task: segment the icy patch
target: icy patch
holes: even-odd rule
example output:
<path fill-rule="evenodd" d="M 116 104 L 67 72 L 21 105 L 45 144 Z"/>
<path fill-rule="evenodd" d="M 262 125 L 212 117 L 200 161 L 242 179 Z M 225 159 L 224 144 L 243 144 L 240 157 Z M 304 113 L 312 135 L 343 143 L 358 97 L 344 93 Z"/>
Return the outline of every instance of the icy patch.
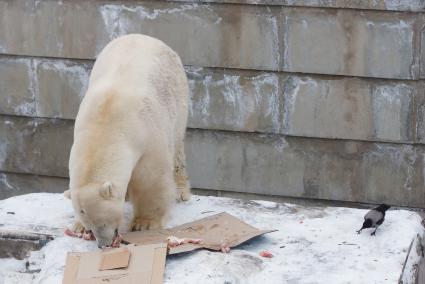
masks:
<path fill-rule="evenodd" d="M 404 84 L 399 84 L 392 86 L 379 86 L 374 89 L 372 98 L 373 102 L 373 116 L 375 127 L 374 133 L 377 139 L 389 139 L 399 141 L 407 138 L 407 134 L 405 130 L 408 125 L 409 118 L 407 116 L 411 103 L 412 98 L 409 95 L 412 91 L 410 87 Z"/>
<path fill-rule="evenodd" d="M 118 5 L 108 4 L 100 7 L 100 12 L 105 26 L 108 31 L 109 29 L 109 35 L 110 39 L 112 39 L 122 35 L 128 34 L 131 30 L 130 22 L 126 21 L 125 17 L 122 16 L 123 12 L 129 12 L 137 15 L 137 19 L 143 19 L 154 20 L 162 15 L 167 14 L 182 14 L 187 11 L 195 9 L 198 7 L 198 4 L 192 4 L 180 5 L 179 7 L 168 9 L 148 9 L 142 6 L 131 7 L 124 5 Z M 221 20 L 221 17 L 217 21 L 218 24 Z"/>
<path fill-rule="evenodd" d="M 269 201 L 257 200 L 252 201 L 264 207 L 269 208 L 274 208 L 278 205 L 276 204 L 278 203 Z"/>
<path fill-rule="evenodd" d="M 20 64 L 24 65 L 27 72 L 27 77 L 29 81 L 30 85 L 28 87 L 28 94 L 26 93 L 19 94 L 20 96 L 24 95 L 16 106 L 16 102 L 10 97 L 7 98 L 7 104 L 9 105 L 14 104 L 14 112 L 16 115 L 31 116 L 35 116 L 35 91 L 34 87 L 32 83 L 34 79 L 34 75 L 32 71 L 32 60 L 27 58 L 18 58 L 18 59 L 6 57 L 7 58 L 0 58 L 0 62 L 12 65 Z M 3 94 L 7 96 L 10 96 L 10 94 Z M 1 54 L 1 49 L 0 52 Z"/>
<path fill-rule="evenodd" d="M 273 16 L 269 16 L 266 18 L 268 23 L 269 23 L 272 30 L 273 38 L 273 54 L 275 54 L 278 68 L 279 68 L 280 62 L 281 61 L 280 54 L 280 37 L 278 31 L 278 29 L 277 18 Z"/>
<path fill-rule="evenodd" d="M 61 60 L 44 60 L 38 63 L 38 64 L 42 65 L 43 68 L 47 70 L 52 70 L 58 73 L 64 80 L 69 82 L 69 86 L 71 86 L 75 92 L 82 99 L 84 95 L 88 88 L 89 76 L 89 68 L 85 68 L 85 66 L 73 63 L 73 62 Z"/>
<path fill-rule="evenodd" d="M 403 185 L 403 189 L 410 191 L 414 185 L 415 165 L 419 157 L 417 152 L 415 148 L 411 145 L 404 145 L 400 148 L 389 144 L 384 143 L 380 144 L 376 144 L 374 145 L 378 151 L 375 151 L 367 155 L 365 159 L 370 161 L 386 159 L 387 156 L 390 161 L 389 165 L 394 165 L 396 171 L 403 173 L 406 178 Z"/>
<path fill-rule="evenodd" d="M 206 75 L 203 81 L 204 90 L 205 92 L 201 99 L 196 106 L 197 109 L 200 110 L 201 115 L 203 123 L 207 124 L 208 120 L 208 117 L 210 113 L 210 92 L 209 94 L 210 87 L 209 87 L 212 83 L 212 76 L 210 75 Z M 190 112 L 193 113 L 193 103 Z"/>
<path fill-rule="evenodd" d="M 411 25 L 409 25 L 406 21 L 402 20 L 401 19 L 398 23 L 392 22 L 378 22 L 368 21 L 366 22 L 367 26 L 371 27 L 374 26 L 384 27 L 392 30 L 393 29 L 398 30 L 399 33 L 402 34 L 406 32 L 411 30 Z"/>
<path fill-rule="evenodd" d="M 186 71 L 189 76 L 189 84 L 191 92 L 191 99 L 189 105 L 189 110 L 190 118 L 202 121 L 203 127 L 210 127 L 218 124 L 222 127 L 228 127 L 225 129 L 233 129 L 255 131 L 257 130 L 264 131 L 264 126 L 268 130 L 279 131 L 281 126 L 280 117 L 279 76 L 273 73 L 266 73 L 255 76 L 244 75 L 243 73 L 213 73 L 208 70 L 194 67 L 186 67 Z M 266 121 L 266 125 L 257 125 L 263 123 L 262 118 Z"/>
<path fill-rule="evenodd" d="M 403 72 L 402 69 L 409 68 L 411 78 L 417 78 L 418 64 L 415 59 L 415 52 L 412 50 L 414 41 L 414 28 L 412 22 L 407 22 L 403 20 L 399 20 L 398 22 L 375 22 L 367 21 L 367 25 L 370 30 L 371 34 L 375 37 L 375 41 L 380 42 L 393 42 L 393 44 L 386 44 L 374 45 L 374 51 L 370 54 L 385 54 L 389 56 L 400 58 L 396 59 L 399 65 L 403 65 L 399 72 Z M 409 60 L 410 64 L 403 64 L 403 60 Z M 389 68 L 393 65 L 382 65 L 385 67 Z"/>
<path fill-rule="evenodd" d="M 4 173 L 0 173 L 0 184 L 4 185 L 9 189 L 14 189 L 14 188 L 9 182 L 6 174 Z"/>
<path fill-rule="evenodd" d="M 289 83 L 284 85 L 286 85 L 284 92 L 285 93 L 284 110 L 284 132 L 292 132 L 291 120 L 291 116 L 295 113 L 296 109 L 296 105 L 298 100 L 307 100 L 309 99 L 304 97 L 298 98 L 300 94 L 300 90 L 304 89 L 302 93 L 304 96 L 313 95 L 326 96 L 328 92 L 323 93 L 321 89 L 322 84 L 319 85 L 317 81 L 307 77 L 302 77 L 292 76 L 287 79 Z"/>
<path fill-rule="evenodd" d="M 279 82 L 279 76 L 273 73 L 269 74 L 262 74 L 254 77 L 252 81 L 254 85 L 256 102 L 257 105 L 261 105 L 260 103 L 263 98 L 265 94 L 267 98 L 266 107 L 265 111 L 263 115 L 267 117 L 271 117 L 273 131 L 281 132 L 280 112 L 280 105 Z"/>
<path fill-rule="evenodd" d="M 285 71 L 289 69 L 290 67 L 289 56 L 288 58 L 289 52 L 289 45 L 288 47 L 289 39 L 289 32 L 290 34 L 289 25 L 289 17 L 284 17 L 283 31 L 283 49 L 282 70 Z"/>
<path fill-rule="evenodd" d="M 16 114 L 23 115 L 33 115 L 35 114 L 34 109 L 34 103 L 30 102 L 25 102 L 21 103 L 13 109 Z"/>
<path fill-rule="evenodd" d="M 120 36 L 121 35 L 119 29 L 119 15 L 121 11 L 121 7 L 114 5 L 105 5 L 100 8 L 100 12 L 105 26 L 109 31 L 109 35 L 110 39 L 116 38 Z"/>
<path fill-rule="evenodd" d="M 3 166 L 6 161 L 7 157 L 8 157 L 7 148 L 7 144 L 5 143 L 0 143 L 0 166 Z"/>

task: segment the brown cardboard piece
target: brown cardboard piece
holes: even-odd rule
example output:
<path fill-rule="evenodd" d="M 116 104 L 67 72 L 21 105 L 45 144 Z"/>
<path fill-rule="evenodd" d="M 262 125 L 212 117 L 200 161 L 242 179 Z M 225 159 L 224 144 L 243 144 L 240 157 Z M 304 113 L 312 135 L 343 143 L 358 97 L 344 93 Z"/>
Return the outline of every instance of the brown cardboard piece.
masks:
<path fill-rule="evenodd" d="M 139 245 L 130 245 L 118 248 L 101 251 L 78 253 L 68 253 L 64 275 L 63 284 L 95 284 L 99 283 L 124 284 L 128 283 L 141 284 L 159 284 L 163 282 L 163 277 L 165 266 L 165 260 L 167 249 L 166 243 L 137 246 Z"/>
<path fill-rule="evenodd" d="M 170 236 L 174 236 L 178 238 L 201 239 L 201 244 L 186 243 L 169 249 L 169 255 L 204 248 L 214 250 L 221 250 L 223 244 L 229 247 L 234 247 L 254 237 L 277 230 L 260 230 L 225 212 L 214 215 L 169 229 L 132 232 L 123 235 L 123 239 L 133 244 L 119 248 L 113 248 L 95 252 L 73 253 L 68 253 L 64 275 L 63 284 L 99 284 L 103 283 L 120 284 L 158 284 L 163 282 L 163 276 L 165 268 L 165 259 L 167 251 L 166 239 Z"/>
<path fill-rule="evenodd" d="M 112 249 L 103 253 L 102 254 L 102 258 L 99 270 L 107 270 L 121 268 L 127 268 L 129 264 L 130 256 L 130 252 L 127 247 L 123 247 L 125 248 L 113 249 Z"/>
<path fill-rule="evenodd" d="M 202 239 L 201 244 L 183 244 L 169 249 L 169 254 L 173 254 L 190 251 L 202 248 L 214 250 L 221 250 L 221 245 L 225 244 L 230 247 L 236 246 L 248 240 L 257 236 L 276 231 L 278 230 L 260 230 L 225 212 L 214 215 L 192 222 L 181 225 L 170 229 L 133 232 L 128 233 L 123 235 L 123 240 L 140 245 L 158 243 L 166 241 L 167 237 L 172 236 L 180 238 Z"/>

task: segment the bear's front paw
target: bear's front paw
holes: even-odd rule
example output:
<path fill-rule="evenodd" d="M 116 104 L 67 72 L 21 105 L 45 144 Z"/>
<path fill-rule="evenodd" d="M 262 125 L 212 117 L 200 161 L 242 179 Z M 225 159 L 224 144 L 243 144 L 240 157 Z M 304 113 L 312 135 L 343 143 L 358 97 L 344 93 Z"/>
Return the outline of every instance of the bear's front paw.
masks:
<path fill-rule="evenodd" d="M 83 234 L 86 230 L 84 226 L 80 221 L 76 220 L 73 225 L 72 227 L 72 231 L 76 233 L 79 233 Z"/>
<path fill-rule="evenodd" d="M 137 231 L 154 229 L 158 229 L 162 228 L 161 222 L 157 220 L 150 219 L 144 218 L 139 218 L 135 217 L 132 222 L 130 226 L 130 231 Z"/>

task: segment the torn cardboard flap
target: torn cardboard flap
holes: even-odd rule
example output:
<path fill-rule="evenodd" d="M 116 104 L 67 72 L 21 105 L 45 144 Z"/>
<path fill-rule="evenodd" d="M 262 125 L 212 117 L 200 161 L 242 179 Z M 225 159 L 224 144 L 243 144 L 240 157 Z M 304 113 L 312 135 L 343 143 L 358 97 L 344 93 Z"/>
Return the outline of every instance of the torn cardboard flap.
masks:
<path fill-rule="evenodd" d="M 204 248 L 214 250 L 221 250 L 222 245 L 225 244 L 230 247 L 236 246 L 252 238 L 268 233 L 273 232 L 278 230 L 260 230 L 227 213 L 224 212 L 214 215 L 192 222 L 181 225 L 170 229 L 160 230 L 154 230 L 135 232 L 131 232 L 123 235 L 123 239 L 129 242 L 141 245 L 163 242 L 170 236 L 174 236 L 180 238 L 203 239 L 200 244 L 183 244 L 179 246 L 170 248 L 169 254 L 173 254 L 195 250 L 200 248 Z"/>
<path fill-rule="evenodd" d="M 107 251 L 102 254 L 102 258 L 99 270 L 108 270 L 122 268 L 127 268 L 129 264 L 130 256 L 130 252 L 127 247 L 123 247 L 125 248 L 116 249 L 112 249 L 109 251 Z"/>
<path fill-rule="evenodd" d="M 163 278 L 167 248 L 165 243 L 160 244 L 140 245 L 129 245 L 121 248 L 117 248 L 104 251 L 100 251 L 80 253 L 69 253 L 67 257 L 65 270 L 63 284 L 75 284 L 104 283 L 106 282 L 116 284 L 134 283 L 147 284 L 158 284 L 163 282 Z"/>

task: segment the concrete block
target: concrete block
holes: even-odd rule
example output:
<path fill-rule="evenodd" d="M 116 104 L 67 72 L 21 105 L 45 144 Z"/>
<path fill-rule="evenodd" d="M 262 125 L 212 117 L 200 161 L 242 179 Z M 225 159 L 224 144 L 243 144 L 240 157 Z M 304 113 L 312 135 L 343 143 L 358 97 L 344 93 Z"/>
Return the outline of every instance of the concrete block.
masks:
<path fill-rule="evenodd" d="M 415 100 L 418 96 L 416 92 L 416 88 L 407 84 L 399 84 L 391 84 L 375 85 L 372 90 L 372 101 L 374 133 L 376 140 L 384 141 L 405 142 L 417 142 L 415 138 Z"/>
<path fill-rule="evenodd" d="M 27 174 L 23 174 L 0 172 L 0 200 L 8 198 L 14 196 L 38 192 L 60 193 L 67 189 L 69 184 L 69 180 L 65 178 L 61 178 L 44 176 L 31 175 Z"/>
<path fill-rule="evenodd" d="M 424 166 L 424 151 L 423 146 L 417 147 L 410 145 L 404 145 L 400 147 L 390 144 L 375 144 L 372 150 L 364 154 L 362 161 L 362 172 L 361 187 L 364 188 L 365 199 L 373 203 L 377 203 L 390 201 L 403 206 L 410 206 L 423 207 L 425 202 L 425 194 L 423 182 L 424 176 L 423 170 Z"/>
<path fill-rule="evenodd" d="M 295 72 L 342 75 L 406 79 L 417 79 L 419 75 L 419 47 L 417 39 L 417 24 L 418 18 L 412 14 L 398 13 L 387 13 L 368 11 L 359 12 L 352 10 L 317 9 L 293 8 L 295 9 L 283 9 L 284 19 L 282 23 L 284 32 L 283 71 Z"/>
<path fill-rule="evenodd" d="M 68 165 L 69 153 L 73 138 L 73 121 L 50 119 L 31 118 L 0 116 L 0 171 L 7 172 L 13 172 L 64 177 L 68 176 Z"/>
<path fill-rule="evenodd" d="M 64 60 L 44 60 L 35 59 L 36 69 L 37 91 L 37 115 L 41 117 L 75 119 L 79 106 L 84 95 L 88 88 L 88 83 L 89 73 L 91 69 L 91 64 Z"/>
<path fill-rule="evenodd" d="M 212 67 L 232 67 L 236 68 L 274 70 L 280 67 L 280 59 L 277 14 L 266 7 L 209 5 L 187 4 L 171 2 L 149 1 L 140 2 L 116 1 L 109 3 L 94 1 L 41 1 L 37 2 L 25 0 L 10 1 L 0 0 L 0 53 L 54 57 L 92 59 L 112 39 L 128 33 L 142 33 L 154 36 L 162 40 L 178 52 L 185 64 Z"/>
<path fill-rule="evenodd" d="M 84 58 L 89 55 L 94 56 L 96 45 L 106 34 L 102 25 L 98 25 L 99 14 L 96 8 L 95 2 L 79 1 L 36 1 L 38 2 L 24 0 L 10 1 L 2 0 L 0 3 L 0 53 L 6 54 L 27 55 L 54 57 L 67 57 Z"/>
<path fill-rule="evenodd" d="M 425 67 L 423 63 L 424 61 L 425 63 L 425 14 L 421 14 L 421 16 L 419 17 L 421 24 L 421 28 L 419 33 L 420 37 L 420 63 L 421 61 L 420 68 L 420 78 L 423 79 L 425 78 Z"/>
<path fill-rule="evenodd" d="M 32 116 L 36 114 L 35 103 L 35 95 L 33 85 L 34 85 L 33 74 L 34 72 L 31 60 L 22 58 L 6 58 L 2 57 L 0 60 L 0 113 L 5 114 L 19 115 Z"/>
<path fill-rule="evenodd" d="M 413 83 L 405 83 L 347 78 L 340 77 L 336 78 L 289 76 L 284 83 L 285 109 L 284 121 L 285 126 L 284 133 L 289 135 L 328 138 L 401 142 L 414 142 L 415 127 L 414 123 L 415 113 L 415 99 L 418 95 L 418 86 Z"/>
<path fill-rule="evenodd" d="M 187 67 L 186 69 L 189 80 L 191 95 L 189 107 L 189 118 L 188 127 L 196 128 L 256 132 L 264 132 L 279 133 L 282 125 L 283 101 L 281 95 L 280 80 L 280 76 L 274 73 L 250 72 Z"/>
<path fill-rule="evenodd" d="M 424 207 L 423 172 L 424 150 L 422 146 L 417 146 L 334 140 L 327 140 L 247 134 L 235 134 L 197 130 L 187 133 L 187 146 L 188 168 L 192 186 L 196 188 L 217 189 L 228 191 L 243 192 L 284 196 L 378 203 L 383 202 L 406 206 Z"/>

